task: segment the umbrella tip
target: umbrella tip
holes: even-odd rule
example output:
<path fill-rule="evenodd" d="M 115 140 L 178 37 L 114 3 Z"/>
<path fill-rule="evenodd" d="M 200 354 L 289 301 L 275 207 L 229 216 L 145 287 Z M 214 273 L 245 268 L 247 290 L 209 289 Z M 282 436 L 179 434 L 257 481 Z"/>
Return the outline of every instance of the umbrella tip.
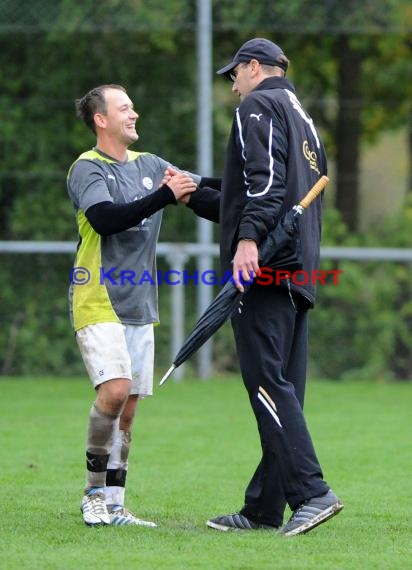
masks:
<path fill-rule="evenodd" d="M 172 373 L 176 367 L 175 364 L 172 364 L 172 365 L 165 374 L 162 378 L 159 383 L 159 386 L 162 386 L 166 381 Z"/>

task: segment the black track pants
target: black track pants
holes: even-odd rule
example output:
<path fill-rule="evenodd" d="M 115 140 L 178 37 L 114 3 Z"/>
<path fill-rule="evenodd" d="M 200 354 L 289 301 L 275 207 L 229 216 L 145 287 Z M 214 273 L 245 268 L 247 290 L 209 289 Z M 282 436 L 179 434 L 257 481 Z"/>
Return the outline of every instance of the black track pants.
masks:
<path fill-rule="evenodd" d="M 309 498 L 326 493 L 329 488 L 323 480 L 321 468 L 317 459 L 303 413 L 303 405 L 306 376 L 307 350 L 307 309 L 298 307 L 299 295 L 293 301 L 287 289 L 277 287 L 253 286 L 244 299 L 242 312 L 231 318 L 243 380 L 257 421 L 262 447 L 262 458 L 246 490 L 244 507 L 241 512 L 253 520 L 276 526 L 282 525 L 286 501 L 292 510 Z"/>

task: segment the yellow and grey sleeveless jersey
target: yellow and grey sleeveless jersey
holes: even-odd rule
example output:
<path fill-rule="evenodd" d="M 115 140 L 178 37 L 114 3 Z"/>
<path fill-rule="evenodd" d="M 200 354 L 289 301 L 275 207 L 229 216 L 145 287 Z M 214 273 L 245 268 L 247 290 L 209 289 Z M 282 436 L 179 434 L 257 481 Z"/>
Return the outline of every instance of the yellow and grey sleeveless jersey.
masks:
<path fill-rule="evenodd" d="M 79 235 L 79 242 L 72 275 L 69 297 L 72 326 L 76 331 L 88 325 L 104 322 L 116 322 L 141 325 L 159 322 L 157 295 L 156 264 L 155 254 L 162 216 L 162 209 L 130 229 L 108 236 L 101 236 L 92 228 L 85 215 L 88 208 L 99 203 L 108 201 L 119 204 L 124 204 L 143 198 L 158 188 L 169 163 L 154 154 L 128 151 L 128 161 L 119 162 L 95 149 L 84 153 L 74 162 L 69 171 L 67 181 L 69 195 L 74 205 Z M 81 279 L 76 279 L 76 275 L 81 275 Z"/>

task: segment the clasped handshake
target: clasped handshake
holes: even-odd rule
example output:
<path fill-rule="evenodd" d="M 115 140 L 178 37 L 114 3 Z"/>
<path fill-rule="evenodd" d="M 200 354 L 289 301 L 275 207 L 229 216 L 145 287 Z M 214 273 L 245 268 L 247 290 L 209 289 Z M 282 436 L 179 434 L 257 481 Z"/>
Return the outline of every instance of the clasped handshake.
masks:
<path fill-rule="evenodd" d="M 253 240 L 240 238 L 237 244 L 236 251 L 232 263 L 233 277 L 236 288 L 242 293 L 245 291 L 244 284 L 260 274 L 257 243 Z M 191 193 L 195 191 L 197 186 L 191 177 L 186 173 L 178 171 L 169 166 L 165 171 L 161 184 L 167 184 L 174 194 L 176 201 L 186 204 L 189 202 Z"/>
<path fill-rule="evenodd" d="M 187 173 L 178 171 L 170 167 L 166 169 L 165 174 L 161 182 L 160 186 L 166 184 L 167 184 L 174 194 L 177 201 L 187 204 L 190 198 L 190 194 L 196 190 L 197 186 L 195 182 Z"/>

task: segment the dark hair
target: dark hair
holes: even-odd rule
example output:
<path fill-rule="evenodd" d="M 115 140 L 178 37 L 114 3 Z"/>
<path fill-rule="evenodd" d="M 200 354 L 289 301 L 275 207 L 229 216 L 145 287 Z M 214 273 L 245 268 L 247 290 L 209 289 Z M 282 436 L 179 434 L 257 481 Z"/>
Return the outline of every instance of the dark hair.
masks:
<path fill-rule="evenodd" d="M 94 120 L 94 116 L 97 112 L 103 114 L 107 112 L 106 102 L 104 94 L 106 89 L 117 89 L 126 92 L 125 88 L 123 86 L 115 84 L 108 84 L 106 85 L 102 85 L 92 89 L 81 98 L 75 100 L 76 115 L 84 121 L 87 126 L 91 129 L 94 134 L 96 134 L 96 129 Z"/>

